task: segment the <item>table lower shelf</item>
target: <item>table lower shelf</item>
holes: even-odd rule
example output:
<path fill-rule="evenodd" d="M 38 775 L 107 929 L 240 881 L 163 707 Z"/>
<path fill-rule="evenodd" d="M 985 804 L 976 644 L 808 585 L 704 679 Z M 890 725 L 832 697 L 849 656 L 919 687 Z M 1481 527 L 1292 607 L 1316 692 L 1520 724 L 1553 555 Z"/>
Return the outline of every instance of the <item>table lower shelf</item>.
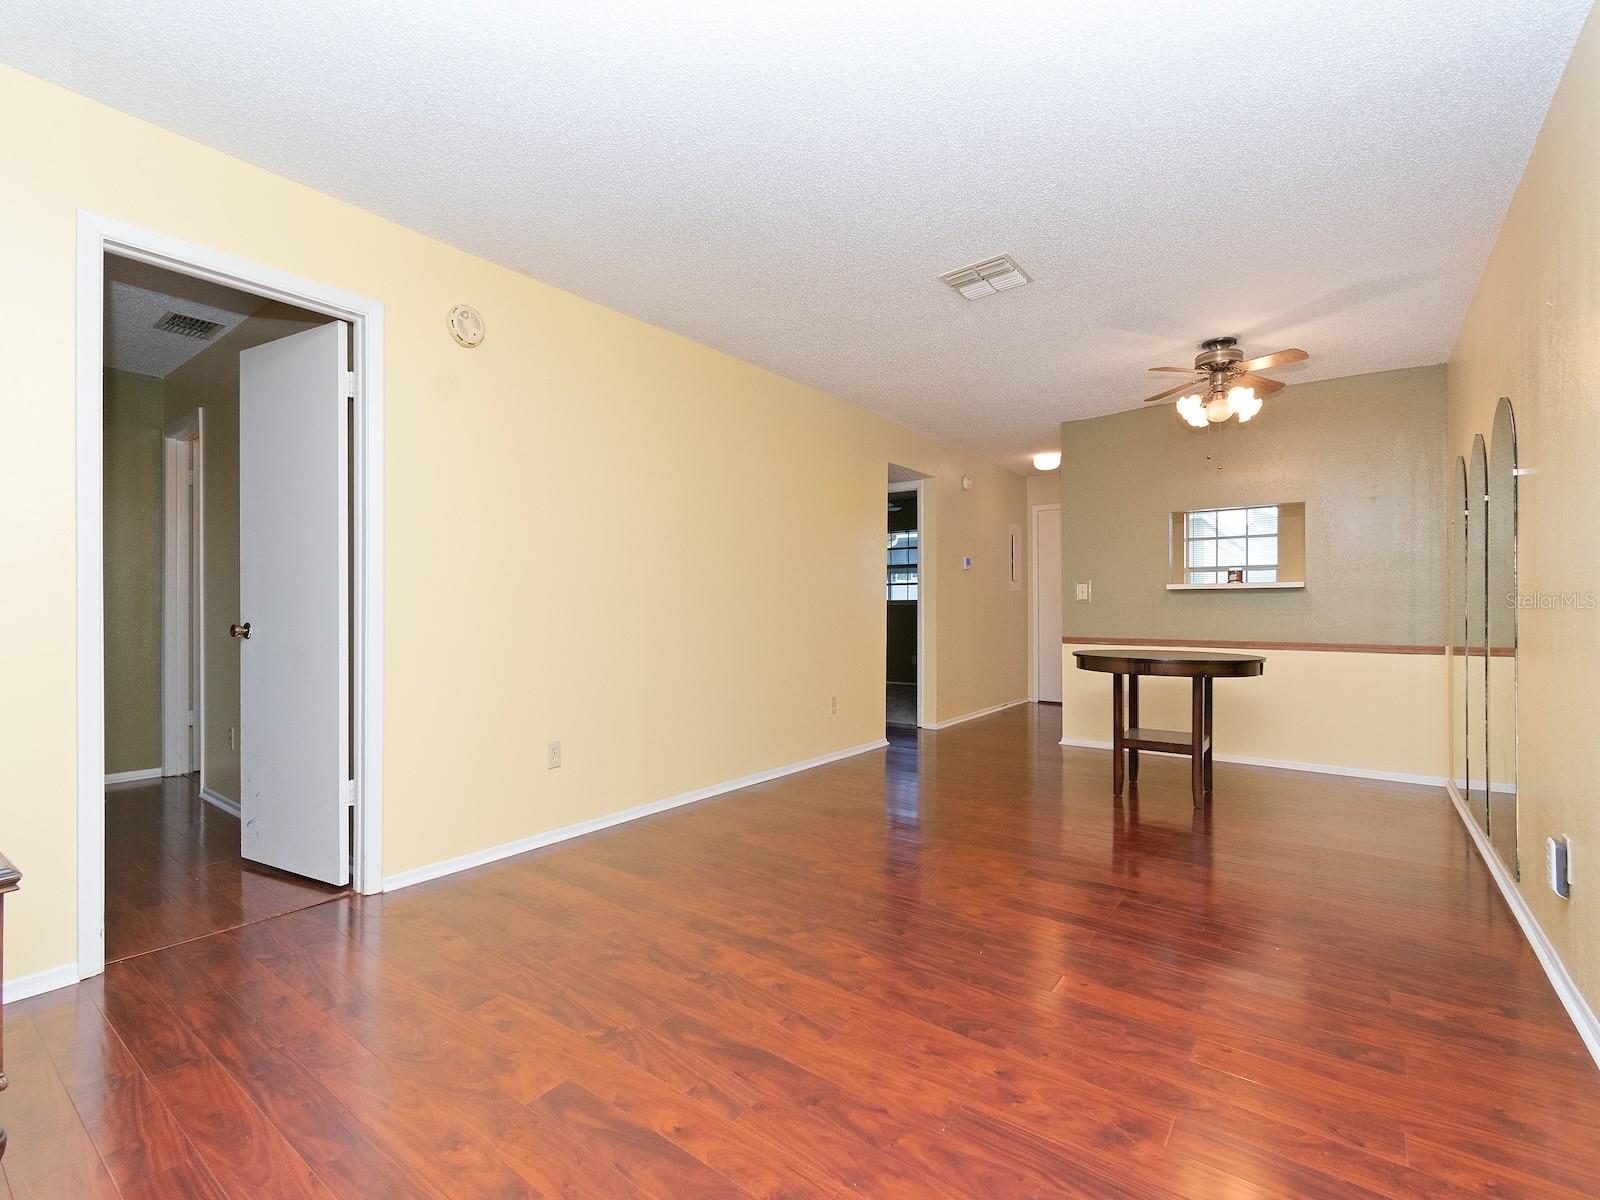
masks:
<path fill-rule="evenodd" d="M 1195 752 L 1190 732 L 1140 727 L 1127 730 L 1124 736 L 1124 749 L 1190 756 Z M 1202 752 L 1209 748 L 1210 739 L 1202 736 L 1201 745 Z"/>

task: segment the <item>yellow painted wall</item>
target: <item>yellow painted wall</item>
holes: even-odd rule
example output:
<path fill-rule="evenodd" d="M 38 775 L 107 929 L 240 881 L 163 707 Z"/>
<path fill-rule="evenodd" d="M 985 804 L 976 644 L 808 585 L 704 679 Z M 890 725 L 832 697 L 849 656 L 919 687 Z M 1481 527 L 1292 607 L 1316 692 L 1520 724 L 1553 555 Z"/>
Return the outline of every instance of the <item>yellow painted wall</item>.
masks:
<path fill-rule="evenodd" d="M 104 449 L 105 643 L 106 772 L 114 774 L 162 767 L 161 677 L 163 521 L 163 381 L 149 376 L 114 370 L 105 373 Z"/>
<path fill-rule="evenodd" d="M 1233 650 L 1228 652 L 1261 654 L 1266 661 L 1261 677 L 1218 681 L 1214 685 L 1216 754 L 1283 763 L 1300 763 L 1438 780 L 1445 770 L 1447 734 L 1437 715 L 1448 682 L 1444 655 L 1287 650 Z M 1063 737 L 1069 741 L 1109 743 L 1111 735 L 1110 675 L 1078 670 L 1071 652 L 1095 647 L 1069 644 L 1063 648 Z M 1141 725 L 1186 731 L 1190 725 L 1190 686 L 1187 680 L 1146 679 L 1141 682 Z"/>
<path fill-rule="evenodd" d="M 1525 595 L 1600 594 L 1600 411 L 1596 389 L 1600 376 L 1600 23 L 1592 16 L 1579 39 L 1468 312 L 1447 369 L 1449 455 L 1466 455 L 1476 434 L 1490 435 L 1497 398 L 1508 395 L 1515 405 L 1522 476 L 1519 489 L 1519 591 Z M 1591 1006 L 1600 1005 L 1600 736 L 1600 608 L 1555 605 L 1519 611 L 1518 830 L 1524 866 L 1519 889 Z M 1571 838 L 1572 898 L 1562 901 L 1543 882 L 1543 842 L 1554 833 Z"/>
<path fill-rule="evenodd" d="M 0 68 L 0 252 L 9 285 L 0 291 L 0 327 L 30 331 L 8 343 L 7 412 L 34 436 L 0 478 L 0 574 L 30 586 L 5 590 L 0 628 L 0 736 L 10 776 L 0 796 L 0 840 L 27 878 L 7 909 L 7 971 L 18 976 L 69 963 L 74 955 L 74 268 L 76 211 L 82 207 L 384 301 L 387 310 L 386 872 L 390 874 L 883 737 L 883 494 L 889 461 L 928 473 L 924 601 L 936 651 L 926 679 L 940 720 L 1026 696 L 1027 591 L 1008 588 L 1007 525 L 1025 523 L 1024 480 L 811 389 L 509 271 L 26 75 Z M 475 303 L 489 323 L 486 343 L 468 352 L 449 341 L 443 318 L 453 302 Z M 543 770 L 543 742 L 563 740 L 564 767 Z"/>

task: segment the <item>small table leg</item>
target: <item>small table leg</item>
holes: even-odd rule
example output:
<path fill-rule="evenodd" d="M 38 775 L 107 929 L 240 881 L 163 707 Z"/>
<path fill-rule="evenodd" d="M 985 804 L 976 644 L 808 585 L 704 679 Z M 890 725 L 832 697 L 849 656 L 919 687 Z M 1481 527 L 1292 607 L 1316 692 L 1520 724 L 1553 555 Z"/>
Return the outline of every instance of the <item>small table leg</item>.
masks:
<path fill-rule="evenodd" d="M 1113 710 L 1113 737 L 1112 741 L 1113 761 L 1113 795 L 1119 797 L 1123 794 L 1124 778 L 1124 724 L 1123 701 L 1123 674 L 1114 673 L 1112 688 Z"/>
<path fill-rule="evenodd" d="M 1193 802 L 1196 807 L 1202 806 L 1204 800 L 1206 763 L 1204 749 L 1205 723 L 1206 725 L 1203 679 L 1197 676 L 1192 679 L 1191 730 L 1191 766 Z"/>
<path fill-rule="evenodd" d="M 1130 728 L 1138 728 L 1140 723 L 1139 718 L 1139 675 L 1133 674 L 1128 677 L 1128 712 L 1127 723 Z M 1127 753 L 1127 781 L 1131 783 L 1138 781 L 1140 753 L 1137 749 L 1129 749 Z"/>
<path fill-rule="evenodd" d="M 1204 779 L 1204 789 L 1206 797 L 1211 797 L 1213 790 L 1213 763 L 1214 745 L 1213 722 L 1213 679 L 1208 675 L 1204 680 L 1205 737 L 1206 741 Z"/>

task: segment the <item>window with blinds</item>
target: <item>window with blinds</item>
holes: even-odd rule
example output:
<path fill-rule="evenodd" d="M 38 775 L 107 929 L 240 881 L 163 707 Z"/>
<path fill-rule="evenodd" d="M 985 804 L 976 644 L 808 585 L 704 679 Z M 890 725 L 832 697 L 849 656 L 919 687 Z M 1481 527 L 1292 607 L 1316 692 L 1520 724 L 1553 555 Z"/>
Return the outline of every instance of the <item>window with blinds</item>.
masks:
<path fill-rule="evenodd" d="M 1190 584 L 1227 584 L 1231 571 L 1242 571 L 1244 583 L 1275 583 L 1279 581 L 1279 505 L 1260 506 L 1192 511 L 1184 514 L 1183 562 L 1186 582 Z"/>
<path fill-rule="evenodd" d="M 916 601 L 918 596 L 919 550 L 918 529 L 891 531 L 888 535 L 887 558 L 887 601 Z"/>

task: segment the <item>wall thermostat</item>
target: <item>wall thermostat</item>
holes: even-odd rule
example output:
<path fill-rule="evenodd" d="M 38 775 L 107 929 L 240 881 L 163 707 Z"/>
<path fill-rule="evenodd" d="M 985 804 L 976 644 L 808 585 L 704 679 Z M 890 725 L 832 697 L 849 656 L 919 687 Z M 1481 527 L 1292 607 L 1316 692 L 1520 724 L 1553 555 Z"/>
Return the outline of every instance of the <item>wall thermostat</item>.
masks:
<path fill-rule="evenodd" d="M 1569 845 L 1566 837 L 1548 837 L 1546 854 L 1547 881 L 1551 889 L 1561 898 L 1570 898 L 1569 855 Z"/>
<path fill-rule="evenodd" d="M 482 315 L 470 305 L 459 304 L 451 308 L 447 321 L 449 330 L 455 341 L 462 346 L 468 348 L 476 347 L 483 341 L 485 334 L 485 325 Z"/>

